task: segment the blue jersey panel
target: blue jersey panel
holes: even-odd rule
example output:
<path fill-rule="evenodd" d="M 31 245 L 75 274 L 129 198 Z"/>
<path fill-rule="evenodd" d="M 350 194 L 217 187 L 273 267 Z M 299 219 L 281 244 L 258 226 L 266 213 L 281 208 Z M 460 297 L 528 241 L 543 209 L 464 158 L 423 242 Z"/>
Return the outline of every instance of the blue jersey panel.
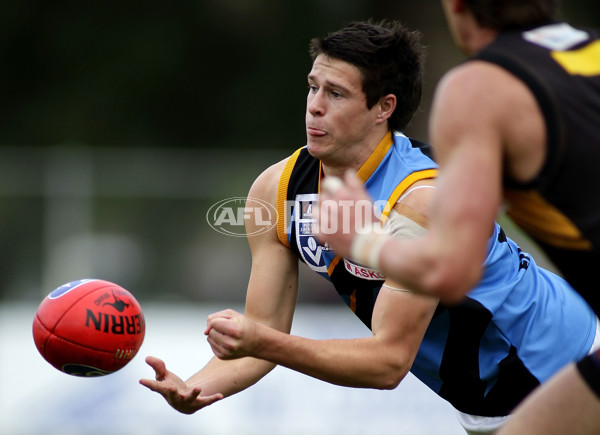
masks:
<path fill-rule="evenodd" d="M 425 334 L 417 354 L 410 371 L 420 380 L 435 392 L 439 392 L 442 384 L 439 371 L 441 365 L 450 326 L 450 321 L 448 311 L 444 312 L 433 318 Z"/>
<path fill-rule="evenodd" d="M 414 147 L 409 139 L 401 133 L 397 132 L 393 134 L 394 143 L 384 158 L 381 163 L 365 183 L 365 185 L 371 197 L 379 199 L 376 203 L 377 212 L 381 212 L 386 201 L 392 194 L 398 185 L 410 175 L 413 173 L 429 169 L 437 169 L 437 164 L 419 149 Z"/>

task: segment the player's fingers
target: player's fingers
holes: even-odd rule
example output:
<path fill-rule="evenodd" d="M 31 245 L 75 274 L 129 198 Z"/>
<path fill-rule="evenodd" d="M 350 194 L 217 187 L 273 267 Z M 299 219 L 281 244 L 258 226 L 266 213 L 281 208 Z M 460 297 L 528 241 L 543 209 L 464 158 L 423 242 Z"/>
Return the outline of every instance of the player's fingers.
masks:
<path fill-rule="evenodd" d="M 167 371 L 165 363 L 160 359 L 152 356 L 148 356 L 145 360 L 147 364 L 153 368 L 156 374 L 156 379 L 159 380 L 163 379 L 167 374 Z"/>
<path fill-rule="evenodd" d="M 201 388 L 199 387 L 192 387 L 184 400 L 187 402 L 195 402 L 198 397 L 200 396 L 201 392 Z"/>
<path fill-rule="evenodd" d="M 360 187 L 362 187 L 362 183 L 353 169 L 347 169 L 344 174 L 343 180 L 345 184 L 353 188 Z"/>
<path fill-rule="evenodd" d="M 155 392 L 160 392 L 159 389 L 160 384 L 156 381 L 148 379 L 140 379 L 139 382 L 142 385 Z"/>
<path fill-rule="evenodd" d="M 211 328 L 211 332 L 213 331 L 216 333 L 236 338 L 240 338 L 241 334 L 241 328 L 239 323 L 235 319 L 229 318 L 215 318 L 210 322 Z"/>
<path fill-rule="evenodd" d="M 219 393 L 208 396 L 202 396 L 197 398 L 196 401 L 197 404 L 203 407 L 210 405 L 224 398 L 223 394 Z"/>
<path fill-rule="evenodd" d="M 349 169 L 345 172 L 343 180 L 348 188 L 357 192 L 361 192 L 361 196 L 367 196 L 365 188 L 363 183 L 359 177 L 358 177 L 356 172 L 352 169 Z"/>
<path fill-rule="evenodd" d="M 317 203 L 313 205 L 312 211 L 312 215 L 316 220 L 316 222 L 313 228 L 313 234 L 317 235 L 318 237 L 319 233 L 319 229 L 321 224 L 321 217 L 320 219 L 321 209 L 320 204 Z"/>
<path fill-rule="evenodd" d="M 152 391 L 159 394 L 165 398 L 167 398 L 168 391 L 165 387 L 164 384 L 158 381 L 155 381 L 151 379 L 140 379 L 140 384 Z"/>
<path fill-rule="evenodd" d="M 204 331 L 204 335 L 208 335 L 213 327 L 215 319 L 224 318 L 229 318 L 232 316 L 228 316 L 228 314 L 230 310 L 224 310 L 209 315 L 207 318 L 207 325 Z"/>
<path fill-rule="evenodd" d="M 337 226 L 337 222 L 336 220 L 339 215 L 338 210 L 339 209 L 337 201 L 332 199 L 324 199 L 321 203 L 318 210 L 318 217 L 317 232 L 319 236 L 329 234 L 336 231 Z"/>
<path fill-rule="evenodd" d="M 321 183 L 321 191 L 327 194 L 332 196 L 336 194 L 340 190 L 344 187 L 344 183 L 340 178 L 333 176 L 325 177 Z"/>
<path fill-rule="evenodd" d="M 205 335 L 208 336 L 215 331 L 215 320 L 213 319 L 211 319 L 207 321 L 207 325 L 204 332 Z"/>
<path fill-rule="evenodd" d="M 371 199 L 364 186 L 362 181 L 358 177 L 355 171 L 349 168 L 344 175 L 344 181 L 346 185 L 350 190 L 350 194 L 355 200 L 366 199 L 371 200 Z"/>
<path fill-rule="evenodd" d="M 216 318 L 231 318 L 238 314 L 235 310 L 230 309 L 226 309 L 226 310 L 219 311 L 211 314 L 207 317 L 207 321 L 209 321 Z"/>
<path fill-rule="evenodd" d="M 221 342 L 225 339 L 225 336 L 208 336 L 207 340 L 215 356 L 216 356 L 220 359 L 228 359 L 230 356 L 230 351 L 228 347 Z"/>
<path fill-rule="evenodd" d="M 211 347 L 216 347 L 220 348 L 224 346 L 226 341 L 229 340 L 229 337 L 221 333 L 214 329 L 212 329 L 207 337 L 207 340 Z"/>

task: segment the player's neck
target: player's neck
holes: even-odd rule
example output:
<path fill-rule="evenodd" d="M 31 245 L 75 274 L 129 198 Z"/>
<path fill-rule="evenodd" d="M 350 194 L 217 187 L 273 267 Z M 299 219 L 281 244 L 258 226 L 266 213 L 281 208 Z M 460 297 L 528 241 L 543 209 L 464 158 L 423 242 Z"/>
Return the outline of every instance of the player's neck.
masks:
<path fill-rule="evenodd" d="M 498 33 L 497 31 L 492 29 L 480 27 L 473 27 L 470 32 L 464 35 L 463 43 L 462 49 L 467 55 L 472 56 L 476 54 L 493 41 L 497 37 Z"/>
<path fill-rule="evenodd" d="M 372 140 L 368 140 L 360 144 L 356 144 L 349 149 L 344 153 L 337 154 L 334 159 L 330 158 L 321 160 L 322 177 L 329 176 L 343 177 L 348 169 L 353 169 L 356 173 L 360 170 L 382 142 L 388 132 L 382 132 L 384 136 L 374 136 Z"/>

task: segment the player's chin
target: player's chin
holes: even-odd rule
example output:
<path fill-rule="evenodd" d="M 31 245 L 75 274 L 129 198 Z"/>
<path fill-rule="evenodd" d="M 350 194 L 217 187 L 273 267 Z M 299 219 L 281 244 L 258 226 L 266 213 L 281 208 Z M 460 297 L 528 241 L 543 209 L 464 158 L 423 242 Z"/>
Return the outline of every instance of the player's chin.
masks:
<path fill-rule="evenodd" d="M 320 159 L 327 154 L 329 148 L 328 144 L 323 140 L 318 140 L 318 138 L 312 138 L 309 136 L 307 140 L 307 150 L 311 156 L 315 158 Z"/>

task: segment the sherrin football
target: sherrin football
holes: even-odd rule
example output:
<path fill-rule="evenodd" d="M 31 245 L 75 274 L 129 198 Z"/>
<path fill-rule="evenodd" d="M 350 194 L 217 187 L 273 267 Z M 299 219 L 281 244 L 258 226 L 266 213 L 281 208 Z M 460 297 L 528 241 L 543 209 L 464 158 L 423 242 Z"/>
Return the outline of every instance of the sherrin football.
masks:
<path fill-rule="evenodd" d="M 132 294 L 120 286 L 108 281 L 96 279 L 82 279 L 65 284 L 55 289 L 41 302 L 35 314 L 33 322 L 33 336 L 36 347 L 45 360 L 59 370 L 70 375 L 84 377 L 103 376 L 119 370 L 131 361 L 142 345 L 145 334 L 145 322 L 141 307 Z"/>

